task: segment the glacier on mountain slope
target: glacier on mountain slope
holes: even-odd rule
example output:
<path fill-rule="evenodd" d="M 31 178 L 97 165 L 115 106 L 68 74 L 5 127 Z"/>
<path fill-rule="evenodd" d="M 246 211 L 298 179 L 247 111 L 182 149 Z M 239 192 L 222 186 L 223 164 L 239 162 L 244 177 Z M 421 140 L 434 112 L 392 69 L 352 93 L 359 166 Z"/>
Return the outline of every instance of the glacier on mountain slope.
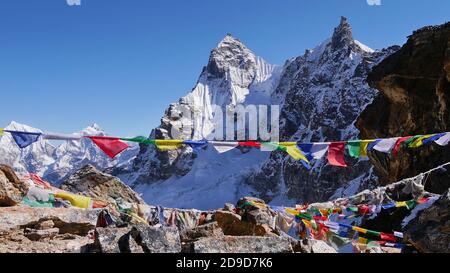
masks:
<path fill-rule="evenodd" d="M 58 142 L 45 140 L 41 138 L 35 143 L 23 149 L 18 148 L 10 133 L 5 133 L 0 139 L 0 163 L 10 165 L 19 175 L 23 176 L 29 173 L 34 173 L 45 178 L 54 184 L 58 184 L 67 176 L 71 174 L 87 164 L 93 165 L 101 170 L 128 162 L 136 156 L 139 148 L 137 145 L 132 145 L 129 149 L 113 160 L 108 157 L 88 139 L 82 139 L 79 141 L 64 141 L 58 144 Z M 30 132 L 43 132 L 42 130 L 12 121 L 5 129 L 12 130 Z M 107 134 L 96 124 L 94 124 L 77 133 L 83 135 L 105 136 Z"/>

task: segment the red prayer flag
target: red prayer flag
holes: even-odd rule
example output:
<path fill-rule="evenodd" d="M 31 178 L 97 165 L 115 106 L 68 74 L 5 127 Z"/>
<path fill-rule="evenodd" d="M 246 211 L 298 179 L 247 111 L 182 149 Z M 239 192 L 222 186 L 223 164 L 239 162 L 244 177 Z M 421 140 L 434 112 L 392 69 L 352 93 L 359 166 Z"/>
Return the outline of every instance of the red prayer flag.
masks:
<path fill-rule="evenodd" d="M 111 158 L 113 158 L 125 150 L 129 147 L 126 143 L 122 141 L 118 138 L 106 137 L 96 137 L 90 136 L 89 138 L 106 154 Z"/>
<path fill-rule="evenodd" d="M 328 154 L 328 161 L 330 165 L 338 166 L 343 167 L 347 167 L 347 165 L 345 162 L 344 156 L 345 146 L 345 142 L 334 142 L 329 145 Z"/>
<path fill-rule="evenodd" d="M 397 156 L 398 152 L 400 149 L 402 143 L 411 138 L 413 137 L 411 136 L 405 136 L 407 137 L 403 137 L 399 138 L 395 144 L 393 149 L 392 152 L 394 156 Z"/>
<path fill-rule="evenodd" d="M 244 142 L 238 142 L 240 147 L 241 146 L 250 147 L 261 148 L 261 144 L 260 142 L 250 141 L 246 141 Z"/>
<path fill-rule="evenodd" d="M 396 241 L 396 239 L 394 235 L 392 234 L 388 234 L 381 232 L 380 234 L 380 238 L 385 241 L 397 242 Z"/>

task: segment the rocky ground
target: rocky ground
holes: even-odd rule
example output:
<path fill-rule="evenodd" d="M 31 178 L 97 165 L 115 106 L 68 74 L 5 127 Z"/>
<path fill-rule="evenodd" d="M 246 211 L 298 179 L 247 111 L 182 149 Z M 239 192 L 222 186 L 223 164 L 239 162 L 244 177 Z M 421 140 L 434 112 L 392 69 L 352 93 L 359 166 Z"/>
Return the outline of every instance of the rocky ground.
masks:
<path fill-rule="evenodd" d="M 88 165 L 70 177 L 61 187 L 69 188 L 76 193 L 106 200 L 127 200 L 140 209 L 132 209 L 126 213 L 108 206 L 84 209 L 72 207 L 30 207 L 21 203 L 20 199 L 27 195 L 28 185 L 17 177 L 10 167 L 0 166 L 0 253 L 173 253 L 334 253 L 338 252 L 324 241 L 309 239 L 296 239 L 286 234 L 281 223 L 283 219 L 277 218 L 277 213 L 266 205 L 263 200 L 247 197 L 241 199 L 236 206 L 226 203 L 224 208 L 212 211 L 185 210 L 164 208 L 147 205 L 125 185 L 118 179 L 100 172 Z M 416 217 L 410 221 L 405 230 L 406 240 L 414 245 L 413 251 L 430 252 L 449 252 L 449 200 L 450 194 L 446 193 L 432 205 L 418 213 Z M 365 191 L 358 195 L 355 200 L 371 200 L 381 195 L 388 197 L 411 194 L 416 189 L 406 182 L 402 182 L 381 190 Z M 353 245 L 355 252 L 399 252 L 400 250 L 386 247 L 370 248 L 360 245 Z M 322 207 L 332 203 L 321 203 Z"/>

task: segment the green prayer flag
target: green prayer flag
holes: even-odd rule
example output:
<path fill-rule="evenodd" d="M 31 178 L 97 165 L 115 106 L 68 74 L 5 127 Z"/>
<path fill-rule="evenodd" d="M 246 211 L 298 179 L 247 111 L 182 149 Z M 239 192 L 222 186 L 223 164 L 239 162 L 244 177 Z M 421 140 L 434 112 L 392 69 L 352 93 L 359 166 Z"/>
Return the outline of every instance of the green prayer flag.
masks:
<path fill-rule="evenodd" d="M 373 231 L 371 230 L 367 230 L 366 234 L 369 235 L 377 237 L 380 237 L 380 232 Z"/>
<path fill-rule="evenodd" d="M 404 148 L 408 147 L 413 143 L 419 138 L 423 136 L 424 135 L 417 135 L 415 136 L 414 136 L 408 139 L 401 144 L 402 148 Z"/>
<path fill-rule="evenodd" d="M 414 200 L 409 200 L 411 201 L 406 201 L 406 205 L 409 210 L 413 209 L 416 205 L 416 201 Z"/>
<path fill-rule="evenodd" d="M 349 153 L 350 156 L 354 158 L 358 158 L 360 157 L 360 153 L 361 141 L 351 141 L 347 142 L 347 149 Z"/>
<path fill-rule="evenodd" d="M 122 138 L 120 139 L 124 141 L 135 142 L 148 145 L 155 144 L 155 140 L 152 140 L 146 137 L 140 136 L 132 138 Z"/>

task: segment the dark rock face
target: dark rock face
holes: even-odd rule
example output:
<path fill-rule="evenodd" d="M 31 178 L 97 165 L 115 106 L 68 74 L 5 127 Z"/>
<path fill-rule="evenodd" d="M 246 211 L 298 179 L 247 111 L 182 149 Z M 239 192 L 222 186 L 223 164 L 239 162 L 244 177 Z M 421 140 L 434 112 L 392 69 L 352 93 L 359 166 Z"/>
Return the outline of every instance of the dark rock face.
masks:
<path fill-rule="evenodd" d="M 26 194 L 28 190 L 27 186 L 22 182 L 19 179 L 15 173 L 12 168 L 6 165 L 0 165 L 0 206 L 12 206 L 16 205 L 21 202 L 23 198 Z"/>
<path fill-rule="evenodd" d="M 418 213 L 418 216 L 411 221 L 405 228 L 405 240 L 413 244 L 415 248 L 421 252 L 430 253 L 450 253 L 450 191 L 448 191 L 436 201 L 428 208 Z"/>
<path fill-rule="evenodd" d="M 375 67 L 368 77 L 368 82 L 371 87 L 376 88 L 381 92 L 372 104 L 368 106 L 358 119 L 356 126 L 361 132 L 361 137 L 367 139 L 382 137 L 415 135 L 450 131 L 450 23 L 436 27 L 429 27 L 418 30 L 411 35 L 405 45 L 397 52 L 388 57 Z M 450 161 L 449 147 L 438 147 L 434 144 L 426 147 L 402 150 L 397 157 L 379 153 L 372 153 L 370 157 L 382 184 L 387 184 L 407 177 L 411 177 L 437 166 Z M 450 187 L 450 173 L 435 173 L 428 178 L 426 189 L 431 192 L 442 194 Z"/>
<path fill-rule="evenodd" d="M 111 199 L 115 200 L 120 199 L 126 202 L 138 204 L 146 204 L 135 192 L 116 177 L 101 172 L 91 165 L 87 165 L 72 175 L 61 184 L 61 189 L 77 194 L 80 194 L 94 198 L 107 201 Z"/>

